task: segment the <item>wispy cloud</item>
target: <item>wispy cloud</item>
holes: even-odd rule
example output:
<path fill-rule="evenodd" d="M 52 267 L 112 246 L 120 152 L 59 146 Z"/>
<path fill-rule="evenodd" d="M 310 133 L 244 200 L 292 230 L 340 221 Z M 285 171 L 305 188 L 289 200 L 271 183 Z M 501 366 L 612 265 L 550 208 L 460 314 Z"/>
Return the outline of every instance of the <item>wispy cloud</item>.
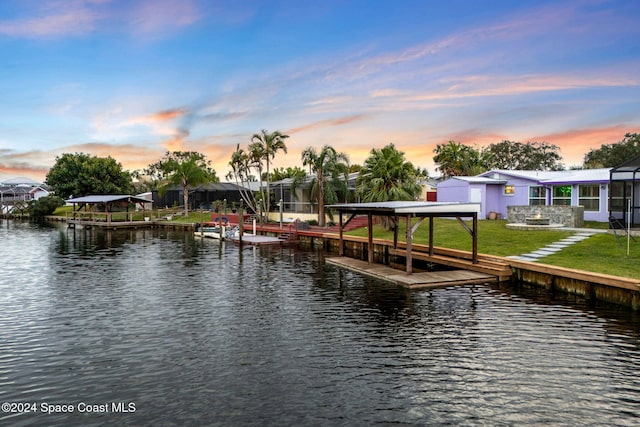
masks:
<path fill-rule="evenodd" d="M 5 19 L 0 21 L 0 34 L 12 37 L 37 38 L 50 38 L 54 37 L 82 35 L 93 31 L 103 17 L 102 13 L 94 8 L 96 6 L 94 2 L 76 1 L 44 1 L 38 4 L 38 9 L 31 11 L 27 11 L 27 16 L 9 20 Z"/>
<path fill-rule="evenodd" d="M 135 3 L 125 12 L 125 18 L 132 32 L 139 35 L 156 35 L 165 33 L 175 29 L 189 26 L 202 18 L 202 16 L 196 4 L 193 0 L 154 0 Z"/>
<path fill-rule="evenodd" d="M 36 150 L 24 152 L 18 152 L 8 149 L 0 149 L 0 172 L 10 177 L 23 176 L 38 180 L 42 180 L 47 173 L 53 162 L 55 155 Z"/>
<path fill-rule="evenodd" d="M 30 3 L 25 3 L 22 14 L 11 19 L 0 20 L 0 34 L 20 38 L 55 38 L 84 35 L 98 31 L 107 32 L 121 31 L 123 27 L 134 35 L 154 38 L 168 34 L 183 27 L 187 27 L 200 20 L 203 16 L 194 0 L 155 0 L 151 2 L 138 0 L 124 1 L 98 0 L 43 0 L 35 3 L 35 7 L 29 8 Z"/>
<path fill-rule="evenodd" d="M 338 118 L 323 120 L 290 129 L 285 133 L 290 134 L 294 134 L 314 129 L 339 126 L 351 123 L 360 120 L 364 118 L 364 114 L 356 114 Z"/>

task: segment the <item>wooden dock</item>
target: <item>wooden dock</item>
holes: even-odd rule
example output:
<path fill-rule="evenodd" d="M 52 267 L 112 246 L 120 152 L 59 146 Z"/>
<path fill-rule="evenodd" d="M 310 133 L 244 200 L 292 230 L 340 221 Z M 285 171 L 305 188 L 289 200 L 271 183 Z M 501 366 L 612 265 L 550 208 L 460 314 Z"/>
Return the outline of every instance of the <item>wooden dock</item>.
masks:
<path fill-rule="evenodd" d="M 479 284 L 498 281 L 498 276 L 475 271 L 463 270 L 455 270 L 428 272 L 415 272 L 412 274 L 407 274 L 403 271 L 379 264 L 369 264 L 368 262 L 346 257 L 334 257 L 327 258 L 326 262 L 335 265 L 397 284 L 413 289 L 445 287 L 457 285 Z"/>
<path fill-rule="evenodd" d="M 74 219 L 67 220 L 67 224 L 69 228 L 75 228 L 78 226 L 89 229 L 93 227 L 107 229 L 137 228 L 149 228 L 154 226 L 154 223 L 150 221 L 112 221 L 110 222 L 104 221 L 86 220 Z"/>

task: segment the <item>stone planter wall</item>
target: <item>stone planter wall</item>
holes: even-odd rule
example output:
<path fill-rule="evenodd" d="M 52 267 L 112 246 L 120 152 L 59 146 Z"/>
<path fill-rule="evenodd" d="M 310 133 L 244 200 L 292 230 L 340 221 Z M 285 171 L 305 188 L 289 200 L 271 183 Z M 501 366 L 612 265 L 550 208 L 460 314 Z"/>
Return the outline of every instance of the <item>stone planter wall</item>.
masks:
<path fill-rule="evenodd" d="M 550 219 L 550 225 L 561 224 L 567 227 L 582 227 L 584 224 L 584 206 L 567 206 L 553 205 L 551 206 L 507 206 L 507 223 L 520 223 L 524 224 L 526 218 L 535 217 L 539 212 L 542 217 Z"/>

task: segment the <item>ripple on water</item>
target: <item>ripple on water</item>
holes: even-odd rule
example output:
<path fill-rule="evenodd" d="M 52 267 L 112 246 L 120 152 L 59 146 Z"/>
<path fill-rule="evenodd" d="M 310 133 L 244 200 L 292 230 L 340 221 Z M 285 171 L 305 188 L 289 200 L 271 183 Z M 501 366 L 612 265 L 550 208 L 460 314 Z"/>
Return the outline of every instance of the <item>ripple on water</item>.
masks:
<path fill-rule="evenodd" d="M 187 424 L 252 425 L 486 424 L 591 425 L 601 424 L 634 425 L 640 396 L 638 324 L 611 319 L 579 305 L 538 302 L 534 297 L 490 286 L 455 287 L 414 293 L 322 263 L 322 254 L 285 248 L 257 249 L 197 241 L 187 234 L 172 231 L 142 230 L 114 233 L 39 229 L 26 224 L 0 229 L 0 258 L 14 260 L 0 283 L 0 400 L 75 403 L 136 402 L 136 414 L 63 415 L 40 418 L 0 416 L 14 424 L 88 425 L 113 424 L 183 425 Z"/>

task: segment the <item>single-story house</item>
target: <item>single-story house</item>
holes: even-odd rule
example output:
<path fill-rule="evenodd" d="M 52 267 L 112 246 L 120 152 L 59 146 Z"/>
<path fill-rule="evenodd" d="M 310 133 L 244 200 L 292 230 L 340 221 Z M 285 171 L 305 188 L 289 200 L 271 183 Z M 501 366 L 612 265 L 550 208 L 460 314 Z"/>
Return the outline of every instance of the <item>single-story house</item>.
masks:
<path fill-rule="evenodd" d="M 437 201 L 442 202 L 480 202 L 481 206 L 480 218 L 488 218 L 491 213 L 507 218 L 507 206 L 544 206 L 559 205 L 584 207 L 584 220 L 608 222 L 608 193 L 610 177 L 610 168 L 580 170 L 554 171 L 492 170 L 476 176 L 455 176 L 441 182 L 437 185 Z"/>

